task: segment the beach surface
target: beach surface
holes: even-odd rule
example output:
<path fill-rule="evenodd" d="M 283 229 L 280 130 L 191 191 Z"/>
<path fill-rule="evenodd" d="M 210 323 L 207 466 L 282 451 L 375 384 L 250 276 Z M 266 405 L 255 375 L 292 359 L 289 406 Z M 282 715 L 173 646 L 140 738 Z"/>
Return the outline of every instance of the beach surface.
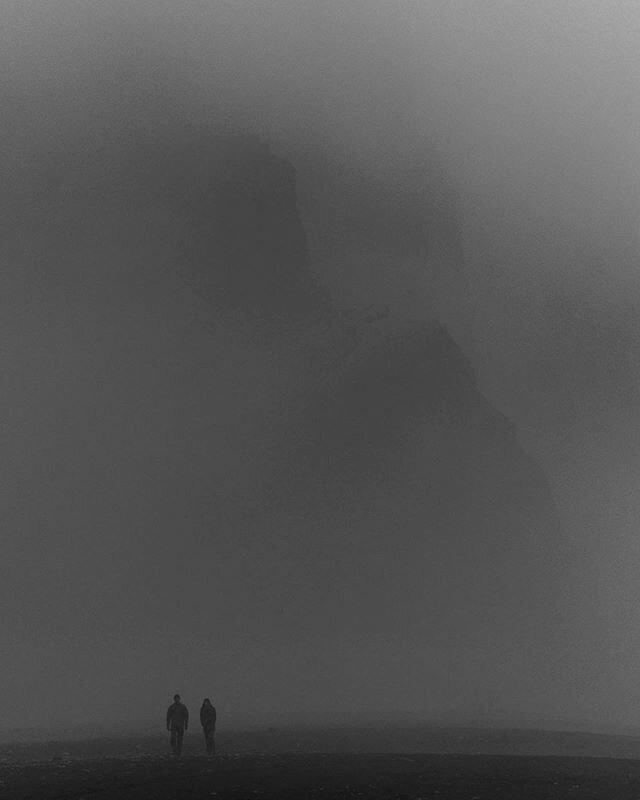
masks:
<path fill-rule="evenodd" d="M 536 800 L 574 798 L 610 800 L 640 799 L 640 762 L 631 758 L 600 758 L 589 756 L 561 756 L 431 753 L 222 753 L 212 758 L 188 753 L 178 760 L 159 753 L 142 752 L 126 755 L 72 754 L 68 750 L 33 761 L 25 749 L 17 754 L 5 748 L 0 765 L 0 796 L 17 800 L 116 800 L 212 799 L 255 800 L 306 798 L 357 800 L 424 800 L 431 798 L 458 800 Z M 93 742 L 92 748 L 109 750 L 105 742 Z"/>

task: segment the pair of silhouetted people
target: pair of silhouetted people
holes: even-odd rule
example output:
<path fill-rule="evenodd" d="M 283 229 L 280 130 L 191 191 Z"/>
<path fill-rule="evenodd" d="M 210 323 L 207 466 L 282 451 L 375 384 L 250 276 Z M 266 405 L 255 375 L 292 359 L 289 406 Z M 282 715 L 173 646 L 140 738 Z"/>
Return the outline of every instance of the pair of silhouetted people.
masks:
<path fill-rule="evenodd" d="M 181 701 L 180 694 L 176 694 L 172 705 L 168 707 L 166 718 L 167 729 L 171 734 L 170 739 L 171 749 L 174 756 L 179 757 L 182 751 L 184 733 L 188 729 L 189 715 L 188 709 Z M 215 729 L 217 716 L 215 708 L 207 697 L 203 702 L 200 711 L 200 720 L 204 733 L 207 755 L 212 756 L 215 751 Z"/>

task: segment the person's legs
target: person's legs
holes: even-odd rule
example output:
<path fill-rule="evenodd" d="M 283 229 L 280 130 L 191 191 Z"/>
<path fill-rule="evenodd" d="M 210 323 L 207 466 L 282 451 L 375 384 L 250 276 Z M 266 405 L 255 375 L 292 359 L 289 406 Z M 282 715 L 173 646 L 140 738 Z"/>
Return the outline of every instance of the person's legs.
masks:
<path fill-rule="evenodd" d="M 171 749 L 173 756 L 177 755 L 177 729 L 172 726 L 170 733 L 170 741 Z"/>
<path fill-rule="evenodd" d="M 181 727 L 176 730 L 177 742 L 177 755 L 180 756 L 182 751 L 183 740 L 184 734 L 184 728 Z"/>
<path fill-rule="evenodd" d="M 211 756 L 214 755 L 215 748 L 214 737 L 214 731 L 211 729 L 206 729 L 205 727 L 204 732 L 206 745 L 207 755 Z"/>

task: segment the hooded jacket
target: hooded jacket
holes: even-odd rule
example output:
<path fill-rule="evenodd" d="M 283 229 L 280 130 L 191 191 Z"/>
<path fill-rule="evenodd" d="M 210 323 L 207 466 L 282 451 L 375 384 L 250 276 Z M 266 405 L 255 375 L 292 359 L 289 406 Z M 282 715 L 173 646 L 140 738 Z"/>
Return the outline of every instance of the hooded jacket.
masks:
<path fill-rule="evenodd" d="M 203 728 L 207 729 L 211 729 L 215 728 L 217 716 L 216 710 L 214 706 L 210 704 L 203 704 L 200 709 L 200 721 Z"/>

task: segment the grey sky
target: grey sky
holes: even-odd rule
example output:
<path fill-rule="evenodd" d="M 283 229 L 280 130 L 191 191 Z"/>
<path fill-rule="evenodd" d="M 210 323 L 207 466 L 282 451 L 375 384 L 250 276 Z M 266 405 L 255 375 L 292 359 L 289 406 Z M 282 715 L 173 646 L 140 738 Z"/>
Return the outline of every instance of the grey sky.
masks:
<path fill-rule="evenodd" d="M 518 683 L 519 655 L 505 671 L 505 703 L 514 716 L 535 706 L 546 713 L 638 724 L 628 700 L 637 700 L 638 552 L 638 310 L 640 12 L 635 2 L 189 2 L 22 2 L 1 5 L 5 229 L 0 280 L 3 434 L 3 634 L 6 725 L 47 723 L 149 717 L 177 690 L 190 702 L 219 693 L 231 709 L 356 708 L 412 706 L 414 689 L 427 674 L 449 709 L 499 701 L 489 676 L 497 665 L 469 663 L 464 623 L 450 639 L 429 613 L 429 648 L 393 639 L 389 624 L 354 641 L 346 621 L 325 651 L 323 625 L 304 618 L 316 595 L 299 591 L 286 571 L 291 542 L 239 533 L 225 525 L 229 497 L 251 495 L 268 467 L 280 399 L 296 384 L 297 355 L 257 340 L 229 318 L 217 321 L 181 280 L 173 259 L 188 209 L 134 181 L 120 198 L 114 188 L 132 166 L 112 154 L 159 165 L 144 143 L 191 143 L 198 131 L 227 125 L 262 132 L 298 167 L 300 209 L 309 237 L 313 267 L 338 305 L 390 304 L 398 316 L 416 319 L 434 307 L 422 265 L 414 259 L 386 259 L 361 237 L 339 260 L 323 258 L 313 165 L 326 162 L 371 176 L 392 196 L 395 182 L 412 189 L 425 146 L 437 155 L 457 200 L 468 295 L 440 310 L 473 362 L 488 398 L 517 424 L 521 441 L 546 469 L 567 524 L 576 578 L 567 574 L 567 604 L 590 600 L 564 663 L 573 695 L 527 698 Z M 455 583 L 455 562 L 443 553 L 442 598 Z M 409 674 L 405 689 L 384 695 L 398 673 L 398 652 Z M 51 202 L 57 179 L 72 182 L 67 203 Z M 357 673 L 366 657 L 380 665 L 366 682 Z"/>

